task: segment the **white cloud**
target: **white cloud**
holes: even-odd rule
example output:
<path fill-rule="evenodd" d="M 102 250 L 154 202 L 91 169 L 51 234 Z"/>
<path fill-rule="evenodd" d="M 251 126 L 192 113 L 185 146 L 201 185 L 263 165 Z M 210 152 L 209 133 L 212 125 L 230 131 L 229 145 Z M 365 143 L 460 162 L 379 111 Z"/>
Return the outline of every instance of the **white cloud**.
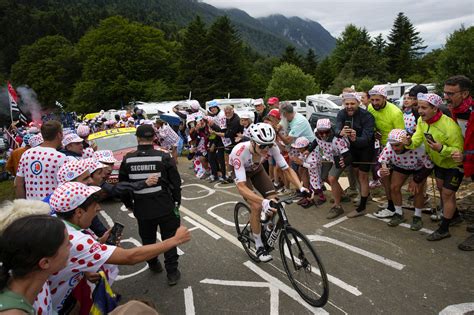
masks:
<path fill-rule="evenodd" d="M 360 27 L 364 27 L 372 34 L 381 33 L 387 35 L 398 12 L 404 12 L 417 29 L 427 45 L 432 47 L 444 44 L 446 37 L 463 24 L 467 27 L 474 25 L 474 1 L 470 0 L 381 0 L 377 1 L 371 0 L 336 0 L 332 1 L 310 0 L 299 0 L 295 1 L 285 0 L 207 0 L 203 1 L 219 8 L 237 8 L 245 11 L 253 17 L 261 17 L 273 14 L 281 14 L 288 17 L 293 16 L 310 19 L 318 22 L 330 32 L 335 37 L 339 36 L 347 24 L 351 23 Z"/>

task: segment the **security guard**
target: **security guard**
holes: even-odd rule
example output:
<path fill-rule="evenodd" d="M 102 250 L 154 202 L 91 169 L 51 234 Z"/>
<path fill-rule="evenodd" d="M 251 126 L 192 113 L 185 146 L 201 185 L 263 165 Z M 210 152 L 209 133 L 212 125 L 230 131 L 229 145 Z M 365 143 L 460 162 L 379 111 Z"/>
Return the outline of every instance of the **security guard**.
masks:
<path fill-rule="evenodd" d="M 142 125 L 137 128 L 136 133 L 138 144 L 137 150 L 126 154 L 121 165 L 119 175 L 119 181 L 140 181 L 146 179 L 149 175 L 158 174 L 159 178 L 157 185 L 134 191 L 130 196 L 133 200 L 133 212 L 138 222 L 139 234 L 144 245 L 156 243 L 157 228 L 159 224 L 162 240 L 168 239 L 173 236 L 180 225 L 180 220 L 178 211 L 181 200 L 181 180 L 174 160 L 167 151 L 154 149 L 153 144 L 155 132 L 151 125 Z M 177 249 L 173 248 L 165 253 L 165 267 L 167 272 L 168 284 L 171 286 L 176 284 L 181 276 L 178 267 L 178 258 Z M 148 261 L 149 269 L 157 273 L 162 272 L 163 269 L 157 257 Z"/>

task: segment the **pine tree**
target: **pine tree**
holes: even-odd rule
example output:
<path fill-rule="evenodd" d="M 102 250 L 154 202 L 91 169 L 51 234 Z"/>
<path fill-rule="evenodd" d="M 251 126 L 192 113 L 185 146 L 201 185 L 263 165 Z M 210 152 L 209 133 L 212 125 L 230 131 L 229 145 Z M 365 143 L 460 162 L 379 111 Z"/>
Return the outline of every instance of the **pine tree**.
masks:
<path fill-rule="evenodd" d="M 386 47 L 387 43 L 386 42 L 383 38 L 381 33 L 380 33 L 372 41 L 375 54 L 380 57 L 384 54 Z"/>
<path fill-rule="evenodd" d="M 285 50 L 280 59 L 281 63 L 286 63 L 296 65 L 296 66 L 301 68 L 303 64 L 302 59 L 302 58 L 297 52 L 295 47 L 290 45 L 291 46 L 287 46 Z"/>
<path fill-rule="evenodd" d="M 303 64 L 303 71 L 308 74 L 315 75 L 316 73 L 317 68 L 318 64 L 318 58 L 315 53 L 313 49 L 308 49 L 308 51 L 305 57 Z"/>
<path fill-rule="evenodd" d="M 393 79 L 402 78 L 409 75 L 414 72 L 413 65 L 415 60 L 420 58 L 424 49 L 428 46 L 423 46 L 423 40 L 419 35 L 415 28 L 406 15 L 402 12 L 399 12 L 395 20 L 393 26 L 388 37 L 388 43 L 385 51 L 388 59 L 388 64 L 390 72 L 393 74 Z"/>

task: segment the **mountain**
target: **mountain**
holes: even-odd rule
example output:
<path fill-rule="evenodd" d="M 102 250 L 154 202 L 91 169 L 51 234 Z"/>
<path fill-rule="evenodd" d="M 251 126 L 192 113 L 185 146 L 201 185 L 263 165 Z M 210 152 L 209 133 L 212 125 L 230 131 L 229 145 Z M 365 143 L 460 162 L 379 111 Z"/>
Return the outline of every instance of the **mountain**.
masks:
<path fill-rule="evenodd" d="M 298 17 L 292 17 L 288 18 L 282 15 L 273 15 L 257 19 L 268 29 L 273 31 L 273 33 L 282 36 L 294 44 L 295 47 L 299 48 L 303 48 L 306 50 L 312 48 L 320 56 L 324 56 L 329 54 L 334 49 L 336 41 L 334 37 L 322 26 L 317 22 L 307 19 L 304 20 Z"/>
<path fill-rule="evenodd" d="M 2 32 L 0 39 L 0 73 L 8 73 L 11 66 L 18 58 L 18 53 L 21 46 L 31 44 L 42 36 L 59 34 L 75 42 L 89 29 L 98 25 L 99 21 L 110 16 L 121 15 L 131 20 L 160 28 L 170 37 L 178 36 L 179 30 L 183 28 L 198 15 L 209 25 L 218 17 L 224 15 L 228 16 L 238 31 L 242 39 L 251 47 L 262 54 L 277 56 L 281 54 L 288 45 L 293 45 L 302 53 L 306 53 L 308 48 L 312 48 L 318 55 L 323 56 L 329 54 L 335 45 L 335 39 L 317 22 L 295 18 L 287 18 L 281 15 L 275 15 L 265 18 L 255 19 L 242 10 L 234 9 L 218 9 L 210 5 L 197 0 L 0 0 L 0 10 L 5 13 L 0 15 L 0 28 Z"/>

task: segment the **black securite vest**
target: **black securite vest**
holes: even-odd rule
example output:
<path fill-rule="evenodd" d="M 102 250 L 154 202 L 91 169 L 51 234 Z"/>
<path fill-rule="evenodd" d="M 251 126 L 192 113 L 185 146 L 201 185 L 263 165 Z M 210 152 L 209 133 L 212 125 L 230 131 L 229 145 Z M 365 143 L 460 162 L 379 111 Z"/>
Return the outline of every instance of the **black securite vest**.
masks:
<path fill-rule="evenodd" d="M 137 219 L 152 219 L 167 215 L 173 211 L 176 203 L 181 203 L 181 180 L 174 161 L 171 156 L 167 151 L 155 150 L 152 145 L 139 145 L 136 151 L 129 153 L 124 157 L 120 168 L 119 177 L 119 181 L 124 181 L 135 182 L 145 180 L 152 174 L 158 174 L 159 178 L 157 185 L 136 190 L 132 193 L 134 214 Z"/>

